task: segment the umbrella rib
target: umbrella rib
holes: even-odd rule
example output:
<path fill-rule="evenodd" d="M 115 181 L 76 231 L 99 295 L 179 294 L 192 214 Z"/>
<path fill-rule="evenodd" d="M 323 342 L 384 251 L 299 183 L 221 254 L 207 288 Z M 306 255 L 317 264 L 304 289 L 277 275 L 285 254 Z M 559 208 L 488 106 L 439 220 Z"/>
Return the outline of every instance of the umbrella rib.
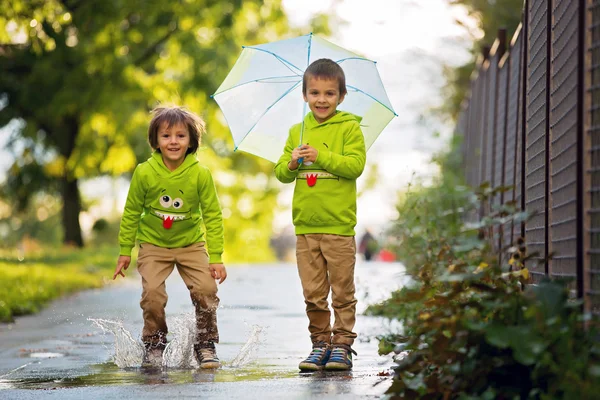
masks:
<path fill-rule="evenodd" d="M 210 96 L 213 97 L 228 91 L 251 83 L 255 83 L 259 82 L 264 83 L 293 83 L 297 82 L 296 80 L 292 81 L 269 82 L 264 82 L 264 81 L 269 79 L 290 78 L 297 78 L 300 76 L 298 75 L 292 75 L 288 76 L 277 76 L 265 78 L 261 78 L 245 82 L 238 84 L 214 94 Z"/>
<path fill-rule="evenodd" d="M 358 60 L 365 61 L 373 63 L 377 63 L 375 61 L 368 59 L 360 57 L 347 57 L 349 58 L 344 58 L 336 61 L 336 63 L 340 64 L 341 63 L 344 61 L 351 60 Z"/>
<path fill-rule="evenodd" d="M 270 51 L 250 46 L 251 47 L 245 47 L 247 48 L 255 50 L 264 52 L 271 55 L 281 62 L 287 68 L 293 73 L 297 74 L 299 76 L 303 73 L 302 69 L 298 68 L 297 66 L 286 60 L 274 53 Z M 290 67 L 289 69 L 290 66 L 296 69 L 299 72 L 293 71 Z"/>
<path fill-rule="evenodd" d="M 285 92 L 267 108 L 254 124 L 248 131 L 240 141 L 239 143 L 241 144 L 250 133 L 256 126 L 264 116 L 265 114 L 269 112 L 272 107 L 296 88 L 298 87 L 301 81 L 299 81 Z M 235 150 L 240 146 L 236 145 Z"/>
<path fill-rule="evenodd" d="M 396 116 L 398 116 L 398 114 L 392 109 L 371 95 L 356 87 L 351 85 L 347 85 L 347 87 L 355 90 L 369 97 L 390 111 Z"/>

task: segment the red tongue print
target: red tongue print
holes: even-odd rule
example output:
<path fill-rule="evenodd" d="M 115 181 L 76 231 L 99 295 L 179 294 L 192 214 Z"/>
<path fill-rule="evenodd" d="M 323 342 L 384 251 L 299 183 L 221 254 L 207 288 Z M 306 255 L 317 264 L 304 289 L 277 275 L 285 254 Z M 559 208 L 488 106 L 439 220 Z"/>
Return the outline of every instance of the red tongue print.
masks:
<path fill-rule="evenodd" d="M 308 174 L 307 177 L 307 183 L 309 187 L 313 187 L 316 183 L 317 179 L 317 175 L 315 174 Z"/>
<path fill-rule="evenodd" d="M 165 216 L 163 222 L 163 227 L 166 229 L 170 229 L 172 226 L 173 221 L 173 217 L 169 216 Z"/>

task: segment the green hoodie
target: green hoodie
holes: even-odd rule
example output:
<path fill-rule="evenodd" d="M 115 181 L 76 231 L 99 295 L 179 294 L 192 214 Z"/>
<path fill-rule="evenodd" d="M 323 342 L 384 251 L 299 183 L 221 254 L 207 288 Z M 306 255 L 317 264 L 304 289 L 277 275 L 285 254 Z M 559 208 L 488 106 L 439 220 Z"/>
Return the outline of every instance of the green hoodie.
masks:
<path fill-rule="evenodd" d="M 159 152 L 155 151 L 147 161 L 138 165 L 133 174 L 119 232 L 120 255 L 130 256 L 136 237 L 142 243 L 147 243 L 166 248 L 180 248 L 206 240 L 210 263 L 221 263 L 222 259 L 224 236 L 221 210 L 215 187 L 210 171 L 198 163 L 195 154 L 188 154 L 182 164 L 174 171 L 170 171 L 165 165 Z"/>
<path fill-rule="evenodd" d="M 355 236 L 356 214 L 356 180 L 363 172 L 366 160 L 366 153 L 363 135 L 359 125 L 360 118 L 350 113 L 339 111 L 332 117 L 319 125 L 311 112 L 304 118 L 304 132 L 301 143 L 310 145 L 318 150 L 317 160 L 310 167 L 302 163 L 297 170 L 290 170 L 288 167 L 293 149 L 299 145 L 302 124 L 294 125 L 290 130 L 284 152 L 275 167 L 275 174 L 278 180 L 284 183 L 296 182 L 293 199 L 292 214 L 296 234 L 322 233 Z"/>

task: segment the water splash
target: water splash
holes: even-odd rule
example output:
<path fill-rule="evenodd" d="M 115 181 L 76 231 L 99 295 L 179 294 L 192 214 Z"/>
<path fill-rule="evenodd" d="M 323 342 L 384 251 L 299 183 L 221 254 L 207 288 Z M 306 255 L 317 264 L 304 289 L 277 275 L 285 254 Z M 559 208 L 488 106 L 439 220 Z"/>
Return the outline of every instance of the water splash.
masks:
<path fill-rule="evenodd" d="M 237 368 L 242 367 L 248 364 L 253 358 L 255 352 L 261 344 L 261 333 L 263 332 L 264 328 L 258 325 L 252 325 L 252 331 L 247 341 L 241 349 L 238 354 L 229 364 L 230 367 Z"/>
<path fill-rule="evenodd" d="M 121 368 L 140 367 L 144 353 L 144 345 L 139 341 L 134 339 L 129 331 L 124 327 L 122 322 L 108 320 L 102 319 L 88 318 L 88 321 L 90 321 L 102 329 L 104 333 L 109 332 L 113 334 L 115 338 L 115 353 L 113 360 L 116 365 Z"/>
<path fill-rule="evenodd" d="M 170 333 L 171 339 L 167 344 L 163 355 L 162 366 L 166 368 L 181 369 L 198 368 L 198 364 L 194 357 L 193 346 L 196 336 L 196 316 L 192 313 L 174 317 L 170 324 Z M 106 332 L 112 333 L 115 337 L 113 362 L 120 368 L 128 368 L 137 367 L 141 365 L 145 349 L 141 341 L 134 339 L 130 332 L 124 327 L 122 322 L 96 318 L 87 319 Z M 236 356 L 227 366 L 234 368 L 239 368 L 248 364 L 253 360 L 254 354 L 262 342 L 261 338 L 264 328 L 258 325 L 252 325 L 249 337 Z"/>
<path fill-rule="evenodd" d="M 169 323 L 170 327 L 170 334 L 174 336 L 167 345 L 163 355 L 163 367 L 174 368 L 192 368 L 198 366 L 193 353 L 193 345 L 195 341 L 196 333 L 196 316 L 192 313 L 175 317 L 172 322 Z"/>

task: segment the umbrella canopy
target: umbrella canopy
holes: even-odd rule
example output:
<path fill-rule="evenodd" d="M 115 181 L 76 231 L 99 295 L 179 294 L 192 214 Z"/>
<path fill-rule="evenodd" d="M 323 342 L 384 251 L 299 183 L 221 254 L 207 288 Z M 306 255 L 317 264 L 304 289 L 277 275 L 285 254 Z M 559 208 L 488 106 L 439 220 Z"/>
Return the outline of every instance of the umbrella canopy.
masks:
<path fill-rule="evenodd" d="M 302 82 L 304 71 L 313 61 L 323 58 L 328 58 L 338 63 L 344 71 L 346 78 L 347 94 L 342 104 L 338 105 L 338 110 L 349 112 L 361 117 L 361 128 L 364 134 L 366 150 L 370 147 L 378 136 L 396 114 L 389 100 L 374 62 L 342 48 L 312 34 L 255 46 L 245 46 L 234 66 L 213 96 L 224 114 L 232 134 L 236 149 L 276 162 L 282 153 L 291 126 L 301 122 L 308 111 L 302 95 Z"/>

